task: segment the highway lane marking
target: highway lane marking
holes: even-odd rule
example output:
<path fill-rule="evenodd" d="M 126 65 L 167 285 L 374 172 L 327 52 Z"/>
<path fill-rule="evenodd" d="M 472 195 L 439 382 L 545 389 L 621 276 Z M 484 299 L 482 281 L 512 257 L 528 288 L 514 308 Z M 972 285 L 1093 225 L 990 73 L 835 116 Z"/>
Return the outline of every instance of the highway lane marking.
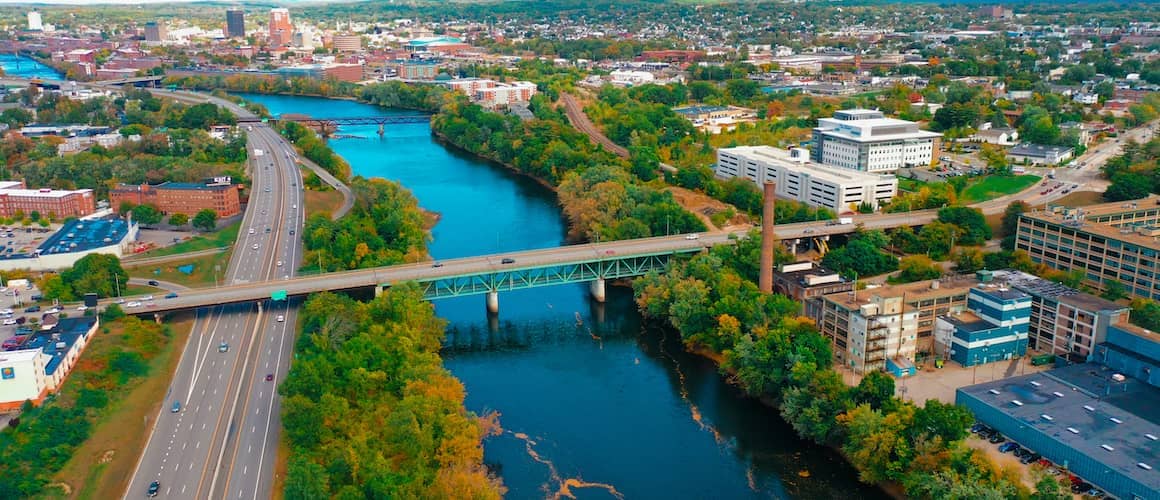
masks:
<path fill-rule="evenodd" d="M 182 450 L 184 451 L 186 449 L 187 445 L 187 443 L 183 443 Z"/>
<path fill-rule="evenodd" d="M 195 449 L 199 449 L 200 447 L 200 441 L 198 441 L 195 445 Z M 204 426 L 203 424 L 203 428 L 204 430 Z"/>

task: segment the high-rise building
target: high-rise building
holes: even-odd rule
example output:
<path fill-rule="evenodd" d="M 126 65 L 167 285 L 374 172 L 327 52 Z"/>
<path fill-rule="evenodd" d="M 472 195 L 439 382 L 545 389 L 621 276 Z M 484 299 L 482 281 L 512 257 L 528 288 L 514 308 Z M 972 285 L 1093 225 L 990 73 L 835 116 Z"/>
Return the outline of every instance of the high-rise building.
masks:
<path fill-rule="evenodd" d="M 276 46 L 283 46 L 290 43 L 293 32 L 293 27 L 290 20 L 290 15 L 288 9 L 282 8 L 273 8 L 270 12 L 269 27 L 269 34 L 270 44 Z"/>
<path fill-rule="evenodd" d="M 889 172 L 905 167 L 930 166 L 937 144 L 941 134 L 920 130 L 915 122 L 887 118 L 879 111 L 863 109 L 850 109 L 836 112 L 832 118 L 818 119 L 818 127 L 813 129 L 813 161 L 828 165 L 874 173 Z"/>
<path fill-rule="evenodd" d="M 43 25 L 41 15 L 39 12 L 34 10 L 27 13 L 28 31 L 43 31 Z"/>
<path fill-rule="evenodd" d="M 226 10 L 226 20 L 227 24 L 226 29 L 226 36 L 232 38 L 245 36 L 245 30 L 244 11 L 239 8 L 232 8 Z"/>
<path fill-rule="evenodd" d="M 165 24 L 151 21 L 145 24 L 145 41 L 152 43 L 159 43 L 165 40 L 167 35 Z"/>
<path fill-rule="evenodd" d="M 339 34 L 332 37 L 332 45 L 334 49 L 340 52 L 356 52 L 362 50 L 362 39 L 360 35 L 356 34 Z"/>
<path fill-rule="evenodd" d="M 300 26 L 299 30 L 292 34 L 292 45 L 297 48 L 304 50 L 314 50 L 313 38 L 313 34 L 309 27 L 305 26 Z"/>

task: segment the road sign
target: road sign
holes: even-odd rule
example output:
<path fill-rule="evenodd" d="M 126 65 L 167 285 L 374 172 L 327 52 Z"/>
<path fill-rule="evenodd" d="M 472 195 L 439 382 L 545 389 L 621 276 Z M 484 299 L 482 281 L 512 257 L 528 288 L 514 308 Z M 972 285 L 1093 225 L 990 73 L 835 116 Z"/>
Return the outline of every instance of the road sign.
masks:
<path fill-rule="evenodd" d="M 279 290 L 271 293 L 271 300 L 278 301 L 282 301 L 286 300 L 288 295 L 286 290 Z"/>
<path fill-rule="evenodd" d="M 268 118 L 264 118 L 260 121 L 263 123 L 268 123 Z"/>

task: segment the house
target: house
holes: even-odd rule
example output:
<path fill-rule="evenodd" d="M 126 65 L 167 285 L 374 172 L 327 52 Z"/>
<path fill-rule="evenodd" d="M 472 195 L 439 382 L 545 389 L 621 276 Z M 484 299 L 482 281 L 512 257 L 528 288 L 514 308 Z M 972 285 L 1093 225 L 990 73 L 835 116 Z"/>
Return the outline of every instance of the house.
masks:
<path fill-rule="evenodd" d="M 1035 165 L 1056 165 L 1066 161 L 1072 158 L 1074 151 L 1072 147 L 1031 144 L 1024 143 L 1017 146 L 1008 151 L 1008 157 L 1013 163 L 1018 162 L 1023 162 Z"/>
<path fill-rule="evenodd" d="M 1017 144 L 1018 140 L 1018 130 L 1008 127 L 991 127 L 989 123 L 985 123 L 970 139 L 971 142 L 977 142 L 1008 146 Z"/>

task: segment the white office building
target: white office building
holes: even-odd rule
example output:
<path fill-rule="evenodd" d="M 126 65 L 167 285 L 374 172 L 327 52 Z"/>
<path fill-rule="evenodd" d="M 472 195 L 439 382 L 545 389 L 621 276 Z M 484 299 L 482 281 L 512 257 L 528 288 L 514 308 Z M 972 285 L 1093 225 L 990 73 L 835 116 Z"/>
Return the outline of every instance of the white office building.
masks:
<path fill-rule="evenodd" d="M 27 19 L 28 31 L 43 31 L 43 26 L 41 14 L 37 11 L 34 10 L 27 13 Z"/>
<path fill-rule="evenodd" d="M 915 122 L 887 118 L 879 111 L 859 109 L 837 111 L 834 117 L 819 119 L 819 126 L 813 130 L 813 146 L 812 155 L 815 162 L 838 167 L 866 172 L 892 172 L 900 168 L 931 165 L 941 134 L 920 130 Z"/>
<path fill-rule="evenodd" d="M 897 191 L 898 181 L 894 175 L 879 175 L 826 166 L 810 161 L 808 150 L 797 148 L 787 150 L 764 146 L 745 146 L 719 149 L 715 175 L 721 178 L 743 177 L 754 181 L 759 187 L 768 182 L 776 182 L 776 193 L 780 198 L 795 200 L 814 206 L 829 208 L 839 214 L 854 211 L 860 203 L 867 203 L 876 208 L 892 199 Z"/>

